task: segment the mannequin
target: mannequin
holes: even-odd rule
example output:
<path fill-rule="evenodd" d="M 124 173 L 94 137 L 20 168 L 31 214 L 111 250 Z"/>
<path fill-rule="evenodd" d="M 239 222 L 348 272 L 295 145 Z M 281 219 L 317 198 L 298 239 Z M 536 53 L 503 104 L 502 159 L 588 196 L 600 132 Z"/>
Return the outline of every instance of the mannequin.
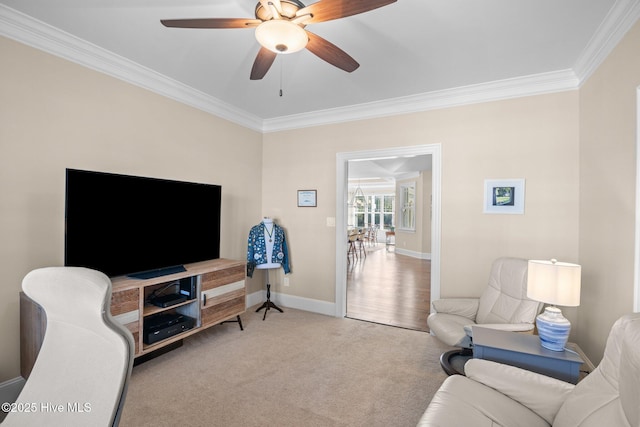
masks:
<path fill-rule="evenodd" d="M 275 225 L 272 219 L 268 217 L 264 217 L 262 221 L 264 228 L 265 245 L 266 245 L 267 262 L 263 264 L 256 265 L 256 268 L 261 269 L 271 269 L 280 268 L 281 264 L 272 261 L 274 243 L 273 239 L 274 235 L 274 231 Z"/>
<path fill-rule="evenodd" d="M 273 308 L 283 313 L 283 310 L 276 306 L 270 299 L 270 270 L 283 268 L 286 275 L 290 272 L 288 257 L 288 250 L 284 230 L 279 226 L 269 217 L 264 217 L 260 224 L 252 227 L 249 233 L 247 257 L 247 276 L 252 278 L 254 269 L 263 269 L 267 270 L 266 278 L 267 294 L 267 299 L 260 308 L 255 311 L 257 312 L 264 308 L 266 309 L 262 320 L 265 320 L 268 309 Z"/>

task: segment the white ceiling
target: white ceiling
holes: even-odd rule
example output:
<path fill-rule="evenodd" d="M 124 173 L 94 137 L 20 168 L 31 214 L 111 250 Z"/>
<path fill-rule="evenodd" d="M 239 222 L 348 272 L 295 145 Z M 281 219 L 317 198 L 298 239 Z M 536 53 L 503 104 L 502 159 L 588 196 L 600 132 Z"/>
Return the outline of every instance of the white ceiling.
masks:
<path fill-rule="evenodd" d="M 366 186 L 378 186 L 384 184 L 393 186 L 396 179 L 402 179 L 415 173 L 432 169 L 432 155 L 404 156 L 370 158 L 366 158 L 348 161 L 348 176 L 351 183 L 355 185 Z"/>
<path fill-rule="evenodd" d="M 252 29 L 178 29 L 161 26 L 160 19 L 212 17 L 252 18 L 257 0 L 0 0 L 0 34 L 48 51 L 261 131 L 266 131 L 399 113 L 494 98 L 501 98 L 576 88 L 633 24 L 640 13 L 639 0 L 403 0 L 367 13 L 311 25 L 306 28 L 340 47 L 360 63 L 360 68 L 350 74 L 339 70 L 306 51 L 280 56 L 262 81 L 250 81 L 249 72 L 259 48 Z"/>

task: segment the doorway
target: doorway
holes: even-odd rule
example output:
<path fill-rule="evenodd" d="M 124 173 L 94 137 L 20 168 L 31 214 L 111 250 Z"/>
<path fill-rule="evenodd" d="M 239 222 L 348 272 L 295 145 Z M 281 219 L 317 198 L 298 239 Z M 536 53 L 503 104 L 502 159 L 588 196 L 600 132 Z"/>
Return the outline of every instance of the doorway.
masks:
<path fill-rule="evenodd" d="M 349 248 L 347 255 L 347 282 L 346 317 L 361 320 L 420 331 L 427 331 L 427 318 L 430 309 L 431 209 L 431 154 L 348 160 L 348 201 L 347 216 Z"/>
<path fill-rule="evenodd" d="M 406 157 L 424 155 L 431 155 L 432 163 L 431 259 L 430 272 L 430 301 L 440 298 L 440 220 L 441 180 L 441 148 L 440 144 L 352 152 L 338 153 L 336 159 L 337 182 L 336 195 L 336 285 L 336 317 L 345 317 L 347 313 L 347 256 L 348 243 L 345 234 L 348 228 L 348 167 L 349 161 L 361 159 L 374 159 L 398 157 Z"/>

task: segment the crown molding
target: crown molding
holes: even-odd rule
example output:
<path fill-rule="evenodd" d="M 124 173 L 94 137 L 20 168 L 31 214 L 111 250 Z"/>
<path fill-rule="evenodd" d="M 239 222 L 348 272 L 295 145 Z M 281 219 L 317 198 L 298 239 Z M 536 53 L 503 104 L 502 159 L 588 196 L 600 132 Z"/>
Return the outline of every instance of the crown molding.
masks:
<path fill-rule="evenodd" d="M 640 0 L 617 0 L 572 69 L 562 70 L 431 92 L 336 108 L 266 119 L 261 118 L 88 42 L 6 6 L 0 4 L 0 35 L 4 36 L 161 95 L 259 132 L 265 133 L 359 120 L 370 119 L 452 107 L 577 89 L 598 67 L 640 17 Z"/>
<path fill-rule="evenodd" d="M 585 82 L 597 68 L 606 58 L 640 17 L 640 0 L 617 0 L 615 4 L 604 19 L 600 26 L 577 60 L 573 68 L 581 84 Z"/>
<path fill-rule="evenodd" d="M 0 35 L 14 40 L 134 85 L 209 113 L 245 127 L 262 132 L 262 119 L 256 116 L 143 66 L 29 16 L 6 6 L 0 4 Z"/>
<path fill-rule="evenodd" d="M 310 112 L 264 120 L 263 132 L 267 133 L 285 130 L 351 121 L 385 117 L 492 101 L 577 89 L 579 82 L 573 70 L 558 71 L 467 86 L 395 98 L 338 108 Z"/>

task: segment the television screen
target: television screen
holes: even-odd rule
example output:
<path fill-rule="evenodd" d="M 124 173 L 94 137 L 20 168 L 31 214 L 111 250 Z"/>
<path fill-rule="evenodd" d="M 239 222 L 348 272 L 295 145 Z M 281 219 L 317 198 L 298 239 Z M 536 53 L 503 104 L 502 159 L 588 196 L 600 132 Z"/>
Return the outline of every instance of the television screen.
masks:
<path fill-rule="evenodd" d="M 195 183 L 71 169 L 66 169 L 65 227 L 65 265 L 86 267 L 101 271 L 111 277 L 122 275 L 145 278 L 158 276 L 184 270 L 184 264 L 219 258 L 220 235 L 221 187 L 217 185 Z"/>

